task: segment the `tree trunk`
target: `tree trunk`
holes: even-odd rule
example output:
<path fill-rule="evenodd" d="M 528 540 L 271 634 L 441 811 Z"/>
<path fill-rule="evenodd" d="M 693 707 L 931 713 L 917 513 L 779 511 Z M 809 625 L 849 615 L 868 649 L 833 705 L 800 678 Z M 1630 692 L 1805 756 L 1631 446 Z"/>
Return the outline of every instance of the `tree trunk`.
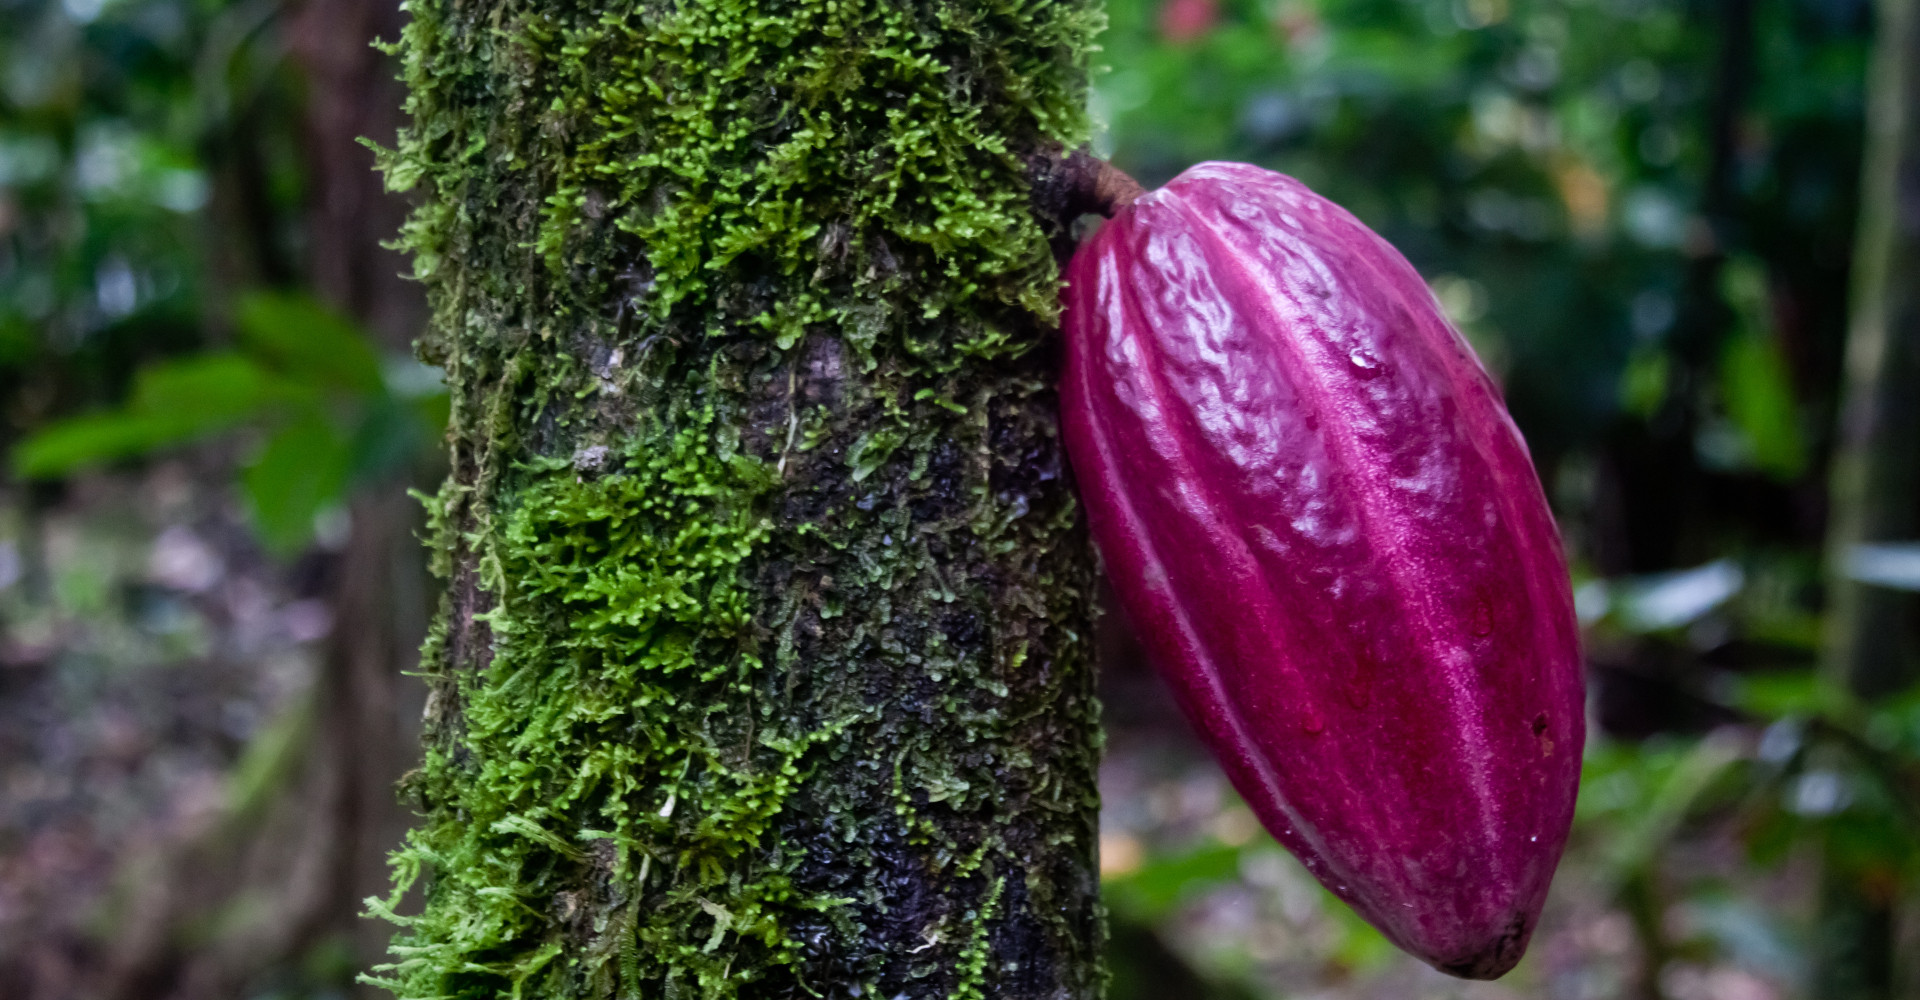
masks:
<path fill-rule="evenodd" d="M 453 394 L 452 475 L 430 507 L 447 600 L 423 658 L 430 680 L 426 763 L 410 785 L 426 815 L 402 857 L 402 886 L 427 874 L 425 911 L 407 918 L 384 977 L 401 996 L 1093 998 L 1101 988 L 1094 770 L 1099 736 L 1089 674 L 1092 565 L 1055 424 L 1055 259 L 1067 215 L 1054 151 L 1081 139 L 1085 57 L 1098 16 L 1085 0 L 966 4 L 937 0 L 691 0 L 625 3 L 419 1 L 402 45 L 414 124 L 385 163 L 390 182 L 424 196 L 404 235 L 436 313 L 426 355 L 446 368 Z"/>
<path fill-rule="evenodd" d="M 1853 580 L 1846 571 L 1860 545 L 1920 538 L 1920 5 L 1914 0 L 1879 0 L 1878 36 L 1869 86 L 1860 225 L 1854 262 L 1855 284 L 1831 490 L 1829 616 L 1825 668 L 1831 680 L 1857 697 L 1869 701 L 1903 690 L 1920 678 L 1920 639 L 1914 594 Z M 1879 1000 L 1913 992 L 1896 987 L 1898 879 L 1895 873 L 1854 871 L 1831 853 L 1820 900 L 1823 910 L 1816 947 L 1815 993 L 1831 1000 Z"/>
<path fill-rule="evenodd" d="M 350 534 L 330 563 L 327 603 L 334 617 L 314 688 L 259 738 L 276 750 L 255 801 L 232 803 L 223 821 L 151 862 L 109 944 L 98 995 L 109 1000 L 242 997 L 309 976 L 335 987 L 326 959 L 337 948 L 358 968 L 376 962 L 386 942 L 379 926 L 361 918 L 362 901 L 388 882 L 386 858 L 404 834 L 408 817 L 395 798 L 394 784 L 416 757 L 421 688 L 402 674 L 413 665 L 429 606 L 422 562 L 412 544 L 420 515 L 399 480 L 354 496 Z M 245 122 L 281 110 L 276 104 L 245 109 L 218 141 L 226 181 L 216 189 L 232 216 L 221 228 L 253 235 L 237 256 L 217 240 L 211 250 L 237 289 L 255 281 L 284 282 L 303 268 L 317 297 L 363 324 L 389 352 L 406 349 L 426 318 L 420 290 L 399 275 L 406 260 L 381 246 L 406 215 L 405 203 L 384 191 L 361 136 L 391 140 L 403 116 L 394 60 L 370 47 L 379 34 L 396 35 L 403 22 L 397 0 L 303 0 L 285 7 L 277 27 L 308 85 L 301 120 L 308 185 L 304 260 L 280 260 L 275 232 L 282 222 L 263 194 L 258 137 L 245 132 Z M 275 13 L 263 10 L 235 15 L 258 20 Z"/>
<path fill-rule="evenodd" d="M 338 775 L 317 810 L 333 830 L 325 911 L 314 915 L 318 932 L 344 938 L 357 969 L 376 963 L 385 947 L 384 927 L 361 917 L 361 902 L 388 882 L 387 855 L 401 844 L 409 818 L 396 797 L 395 784 L 416 760 L 423 687 L 411 677 L 430 606 L 423 563 L 414 541 L 421 518 L 401 478 L 361 490 L 351 504 L 350 532 L 338 556 L 329 602 L 334 618 L 320 680 L 318 728 L 313 753 Z M 407 204 L 384 190 L 364 140 L 390 143 L 403 123 L 404 89 L 396 78 L 396 60 L 374 48 L 375 39 L 396 37 L 405 23 L 398 0 L 300 0 L 285 30 L 308 85 L 304 122 L 310 178 L 308 197 L 309 270 L 317 297 L 361 323 L 386 353 L 406 353 L 428 318 L 419 286 L 404 279 L 405 258 L 383 245 L 405 219 Z M 363 985 L 355 993 L 371 999 L 379 992 Z"/>
<path fill-rule="evenodd" d="M 1830 553 L 1842 569 L 1857 545 L 1920 540 L 1920 17 L 1915 0 L 1879 0 L 1879 35 L 1870 82 L 1859 235 L 1854 259 L 1855 285 L 1831 491 Z M 1920 677 L 1920 639 L 1912 594 L 1850 579 L 1842 571 L 1831 582 L 1827 662 L 1832 678 L 1862 698 L 1876 698 L 1902 690 Z"/>

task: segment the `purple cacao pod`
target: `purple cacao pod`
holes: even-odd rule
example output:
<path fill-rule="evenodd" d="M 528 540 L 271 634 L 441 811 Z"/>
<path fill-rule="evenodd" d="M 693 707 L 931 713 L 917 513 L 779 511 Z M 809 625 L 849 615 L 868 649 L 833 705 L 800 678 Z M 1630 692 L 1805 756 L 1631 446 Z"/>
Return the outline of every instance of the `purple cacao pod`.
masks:
<path fill-rule="evenodd" d="M 1403 949 L 1458 977 L 1496 978 L 1520 960 L 1571 825 L 1585 727 L 1579 641 L 1561 542 L 1525 445 L 1495 386 L 1408 261 L 1353 216 L 1291 178 L 1244 164 L 1204 163 L 1122 209 L 1077 250 L 1065 273 L 1063 428 L 1094 537 L 1123 608 L 1186 713 L 1262 823 L 1326 885 Z"/>

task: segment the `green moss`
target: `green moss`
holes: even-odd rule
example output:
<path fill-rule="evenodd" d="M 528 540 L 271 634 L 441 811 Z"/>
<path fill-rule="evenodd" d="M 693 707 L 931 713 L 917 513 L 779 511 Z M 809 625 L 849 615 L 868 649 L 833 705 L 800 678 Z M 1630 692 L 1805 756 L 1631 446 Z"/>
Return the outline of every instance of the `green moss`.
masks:
<path fill-rule="evenodd" d="M 498 605 L 482 616 L 495 639 L 491 666 L 463 690 L 465 763 L 444 753 L 431 756 L 415 787 L 427 800 L 460 802 L 414 834 L 398 857 L 402 893 L 429 866 L 438 873 L 425 917 L 409 918 L 384 984 L 406 993 L 434 993 L 464 981 L 507 980 L 514 988 L 558 974 L 552 962 L 567 946 L 566 907 L 586 904 L 564 895 L 583 873 L 643 891 L 649 878 L 674 886 L 665 905 L 623 915 L 646 948 L 636 954 L 643 975 L 715 983 L 728 974 L 715 948 L 729 934 L 753 940 L 773 963 L 791 951 L 767 909 L 792 895 L 781 872 L 771 868 L 749 882 L 729 877 L 730 861 L 758 846 L 800 773 L 800 758 L 817 734 L 790 741 L 771 731 L 739 732 L 730 711 L 763 667 L 749 643 L 750 593 L 739 584 L 740 565 L 771 528 L 754 504 L 770 481 L 751 457 L 720 454 L 709 411 L 673 435 L 634 441 L 607 474 L 584 479 L 570 464 L 544 460 L 519 470 L 492 551 L 500 579 Z M 696 923 L 711 927 L 704 945 L 695 948 L 683 931 Z"/>
<path fill-rule="evenodd" d="M 566 16 L 527 2 L 493 7 L 484 35 L 453 36 L 438 5 L 411 3 L 414 18 L 401 45 L 417 124 L 381 162 L 396 189 L 426 185 L 434 196 L 402 234 L 421 278 L 433 277 L 481 207 L 472 182 L 503 158 L 541 181 L 531 248 L 544 263 L 558 305 L 594 308 L 605 298 L 615 275 L 590 266 L 612 243 L 640 249 L 649 270 L 643 308 L 664 322 L 678 306 L 707 315 L 709 329 L 757 328 L 790 348 L 808 328 L 827 323 L 868 351 L 884 330 L 904 335 L 907 353 L 938 370 L 1031 347 L 1018 330 L 1057 313 L 1054 261 L 1028 203 L 1026 164 L 1008 136 L 1040 134 L 1069 145 L 1083 137 L 1083 61 L 1099 18 L 1083 3 L 891 3 L 842 0 L 690 0 L 678 3 L 628 3 Z M 476 87 L 493 88 L 492 103 L 537 111 L 513 122 L 475 123 L 462 106 Z M 751 302 L 726 302 L 714 292 L 744 273 L 761 285 Z M 936 317 L 939 338 L 914 338 L 913 327 Z"/>
<path fill-rule="evenodd" d="M 417 1 L 400 45 L 415 124 L 382 159 L 390 183 L 423 196 L 401 237 L 435 306 L 422 354 L 449 370 L 453 475 L 429 504 L 438 571 L 449 579 L 447 603 L 422 656 L 431 684 L 427 763 L 409 784 L 426 817 L 396 857 L 396 893 L 373 908 L 404 925 L 378 981 L 405 997 L 577 997 L 1094 996 L 1099 928 L 1092 894 L 1094 717 L 1084 641 L 1092 571 L 1054 433 L 1050 375 L 1036 353 L 1053 320 L 1057 272 L 1027 187 L 1028 159 L 1080 138 L 1083 59 L 1097 18 L 1084 0 L 965 3 L 876 0 L 656 0 L 585 6 L 559 0 Z M 413 885 L 426 887 L 421 913 L 395 912 Z"/>

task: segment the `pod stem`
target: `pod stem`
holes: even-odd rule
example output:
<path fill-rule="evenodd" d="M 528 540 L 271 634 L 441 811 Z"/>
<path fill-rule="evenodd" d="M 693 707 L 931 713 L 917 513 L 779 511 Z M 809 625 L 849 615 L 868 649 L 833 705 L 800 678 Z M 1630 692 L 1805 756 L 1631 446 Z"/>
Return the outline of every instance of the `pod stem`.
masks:
<path fill-rule="evenodd" d="M 1057 152 L 1036 158 L 1033 164 L 1033 179 L 1037 190 L 1043 192 L 1042 198 L 1063 223 L 1083 214 L 1094 213 L 1110 218 L 1145 193 L 1141 185 L 1122 170 L 1099 158 L 1084 147 L 1062 156 Z"/>
<path fill-rule="evenodd" d="M 1102 215 L 1110 218 L 1119 210 L 1131 204 L 1146 192 L 1133 177 L 1106 161 L 1089 157 L 1096 166 L 1093 171 L 1092 190 L 1093 201 Z"/>

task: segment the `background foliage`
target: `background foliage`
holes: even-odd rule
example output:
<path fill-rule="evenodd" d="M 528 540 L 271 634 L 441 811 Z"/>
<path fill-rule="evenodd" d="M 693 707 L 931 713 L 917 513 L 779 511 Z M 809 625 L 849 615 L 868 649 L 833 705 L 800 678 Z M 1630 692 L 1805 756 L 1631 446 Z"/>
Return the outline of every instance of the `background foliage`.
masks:
<path fill-rule="evenodd" d="M 1119 735 L 1108 771 L 1110 898 L 1120 921 L 1155 928 L 1219 992 L 1381 995 L 1719 997 L 1838 995 L 1821 976 L 1822 878 L 1867 886 L 1882 899 L 1910 898 L 1914 884 L 1920 700 L 1910 695 L 1864 708 L 1819 679 L 1826 479 L 1846 319 L 1871 6 L 1852 0 L 1246 0 L 1115 0 L 1093 110 L 1108 127 L 1100 146 L 1151 187 L 1199 159 L 1251 160 L 1295 175 L 1353 210 L 1405 251 L 1502 381 L 1568 535 L 1588 649 L 1595 721 L 1574 847 L 1534 953 L 1509 982 L 1481 988 L 1427 982 L 1334 904 L 1272 901 L 1316 895 L 1215 790 L 1194 793 L 1192 774 L 1136 759 Z M 1183 789 L 1222 804 L 1188 814 L 1150 799 Z M 1150 809 L 1111 798 L 1119 781 L 1140 782 Z M 1121 996 L 1128 976 L 1153 977 L 1152 962 L 1122 963 Z"/>
<path fill-rule="evenodd" d="M 1292 173 L 1355 211 L 1406 252 L 1503 382 L 1568 536 L 1590 657 L 1595 727 L 1574 847 L 1532 956 L 1503 984 L 1455 985 L 1404 961 L 1272 846 L 1195 747 L 1113 617 L 1103 641 L 1110 738 L 1102 848 L 1115 924 L 1114 997 L 1433 996 L 1756 1000 L 1821 995 L 1823 888 L 1833 877 L 1909 909 L 1920 872 L 1920 695 L 1861 706 L 1819 679 L 1826 487 L 1844 333 L 1872 11 L 1866 0 L 1111 0 L 1093 104 L 1099 148 L 1150 186 L 1205 158 L 1252 161 Z M 123 844 L 179 834 L 183 782 L 203 778 L 229 810 L 269 768 L 325 630 L 299 624 L 353 496 L 396 489 L 432 445 L 442 416 L 435 378 L 316 301 L 308 276 L 315 155 L 296 124 L 311 95 L 288 61 L 290 7 L 265 0 L 0 0 L 0 437 L 12 454 L 0 526 L 0 711 L 10 711 L 0 808 L 0 980 L 50 984 L 33 996 L 74 996 L 40 968 L 115 935 Z M 353 964 L 322 942 L 251 979 L 250 995 L 339 995 Z M 201 723 L 170 676 L 224 692 Z M 125 716 L 144 741 L 123 765 L 111 720 Z M 1910 916 L 1894 951 L 1919 951 Z M 1894 566 L 1882 583 L 1920 588 Z"/>

